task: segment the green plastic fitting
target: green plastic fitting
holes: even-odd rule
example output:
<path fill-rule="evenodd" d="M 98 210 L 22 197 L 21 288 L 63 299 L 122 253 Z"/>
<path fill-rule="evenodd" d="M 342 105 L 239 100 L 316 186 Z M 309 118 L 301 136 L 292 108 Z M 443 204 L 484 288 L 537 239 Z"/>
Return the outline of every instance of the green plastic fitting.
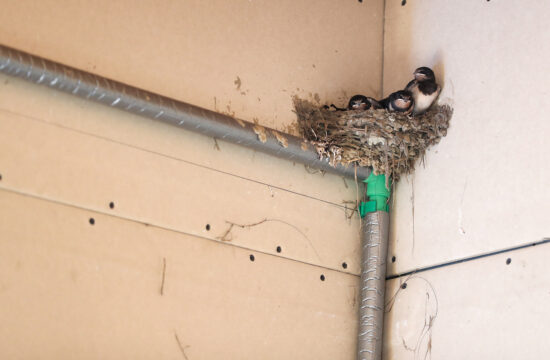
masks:
<path fill-rule="evenodd" d="M 388 202 L 391 192 L 390 190 L 391 186 L 391 177 L 388 181 L 388 187 L 386 187 L 386 178 L 384 174 L 376 175 L 372 172 L 364 182 L 367 184 L 366 194 L 369 201 L 363 202 L 359 205 L 359 212 L 361 217 L 363 217 L 370 212 L 383 211 L 388 212 L 389 210 Z"/>

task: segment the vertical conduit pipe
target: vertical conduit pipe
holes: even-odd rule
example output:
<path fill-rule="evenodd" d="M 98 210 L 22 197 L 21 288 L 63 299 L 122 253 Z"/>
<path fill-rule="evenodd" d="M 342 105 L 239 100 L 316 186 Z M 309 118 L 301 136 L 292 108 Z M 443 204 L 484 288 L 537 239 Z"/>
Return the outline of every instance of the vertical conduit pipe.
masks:
<path fill-rule="evenodd" d="M 384 319 L 386 262 L 389 230 L 389 212 L 388 200 L 390 196 L 391 179 L 386 179 L 386 175 L 376 175 L 372 174 L 363 182 L 367 183 L 366 195 L 368 201 L 360 203 L 359 210 L 360 214 L 363 219 L 361 232 L 362 236 L 361 242 L 362 250 L 360 286 L 360 295 L 358 341 L 358 347 L 357 360 L 381 360 L 382 356 L 383 325 Z"/>
<path fill-rule="evenodd" d="M 358 360 L 380 360 L 382 356 L 382 345 L 383 331 L 386 264 L 389 226 L 389 214 L 384 211 L 368 212 L 363 219 L 362 226 L 362 257 L 360 287 L 359 324 L 358 335 Z"/>

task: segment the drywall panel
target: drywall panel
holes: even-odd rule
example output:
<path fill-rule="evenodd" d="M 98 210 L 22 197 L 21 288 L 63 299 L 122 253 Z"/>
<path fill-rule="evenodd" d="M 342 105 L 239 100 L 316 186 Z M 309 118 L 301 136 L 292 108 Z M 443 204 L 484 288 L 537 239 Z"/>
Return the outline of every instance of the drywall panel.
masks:
<path fill-rule="evenodd" d="M 105 213 L 116 214 L 129 219 L 269 253 L 277 254 L 277 246 L 282 247 L 279 255 L 313 264 L 355 273 L 359 273 L 359 220 L 340 206 L 280 190 L 223 173 L 64 128 L 7 112 L 0 112 L 0 141 L 3 149 L 0 155 L 1 187 Z"/>
<path fill-rule="evenodd" d="M 98 136 L 131 146 L 157 153 L 261 183 L 278 190 L 286 190 L 327 201 L 339 205 L 345 205 L 344 202 L 355 201 L 357 193 L 353 179 L 344 180 L 341 176 L 320 173 L 313 169 L 306 169 L 304 165 L 294 163 L 252 151 L 242 147 L 192 133 L 163 124 L 102 106 L 91 102 L 28 83 L 22 80 L 0 74 L 0 111 L 15 113 Z M 363 188 L 359 186 L 361 194 Z"/>
<path fill-rule="evenodd" d="M 426 154 L 425 166 L 421 165 L 413 176 L 401 180 L 397 187 L 393 204 L 390 256 L 396 255 L 396 262 L 389 267 L 390 274 L 535 241 L 550 235 L 548 216 L 550 212 L 550 176 L 548 136 L 550 132 L 548 90 L 550 67 L 547 58 L 550 54 L 550 34 L 547 30 L 550 3 L 531 1 L 519 11 L 517 3 L 502 1 L 386 1 L 384 69 L 384 90 L 386 94 L 402 87 L 411 79 L 413 70 L 419 66 L 432 66 L 443 89 L 440 100 L 453 104 L 455 110 L 447 137 Z"/>
<path fill-rule="evenodd" d="M 547 358 L 550 348 L 550 344 L 547 340 L 550 311 L 547 305 L 550 300 L 550 274 L 548 270 L 548 259 L 550 255 L 550 243 L 540 245 L 417 274 L 410 277 L 392 280 L 387 283 L 387 301 L 385 329 L 385 360 L 448 359 L 538 359 Z M 403 283 L 408 284 L 404 290 Z"/>
<path fill-rule="evenodd" d="M 219 0 L 157 1 L 110 0 L 61 2 L 54 0 L 35 1 L 24 0 L 15 2 L 4 2 L 0 16 L 0 43 L 129 84 L 206 108 L 230 113 L 247 120 L 257 119 L 263 125 L 285 130 L 295 120 L 291 99 L 293 94 L 331 102 L 359 93 L 378 97 L 381 85 L 383 0 L 336 2 L 330 0 L 282 1 Z"/>
<path fill-rule="evenodd" d="M 170 231 L 79 208 L 59 204 L 0 190 L 0 260 L 0 357 L 6 359 L 57 359 L 62 358 L 99 359 L 321 359 L 352 358 L 355 351 L 357 277 Z M 326 281 L 319 280 L 322 273 Z"/>

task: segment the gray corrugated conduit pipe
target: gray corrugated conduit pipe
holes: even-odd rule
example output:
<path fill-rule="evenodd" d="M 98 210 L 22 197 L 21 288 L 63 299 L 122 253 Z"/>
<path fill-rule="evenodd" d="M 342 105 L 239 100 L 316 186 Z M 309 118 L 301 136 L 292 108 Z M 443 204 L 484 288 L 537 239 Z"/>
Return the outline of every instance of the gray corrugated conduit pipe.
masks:
<path fill-rule="evenodd" d="M 365 214 L 362 224 L 362 231 L 361 248 L 362 248 L 359 315 L 358 344 L 357 360 L 382 360 L 382 355 L 383 326 L 384 322 L 385 286 L 386 264 L 389 227 L 389 214 L 383 210 Z"/>
<path fill-rule="evenodd" d="M 360 180 L 366 179 L 370 174 L 370 168 L 335 166 L 331 166 L 326 159 L 320 159 L 313 146 L 296 137 L 271 129 L 159 95 L 63 65 L 4 46 L 0 45 L 0 72 L 8 75 L 17 77 L 95 102 L 212 137 L 240 145 L 275 156 L 304 164 L 309 167 Z M 381 359 L 381 348 L 384 301 L 385 254 L 387 246 L 387 235 L 388 213 L 376 212 L 365 216 L 362 232 L 363 260 L 361 278 L 361 294 L 358 359 Z"/>
<path fill-rule="evenodd" d="M 357 178 L 363 180 L 371 173 L 369 168 L 357 167 L 331 166 L 326 159 L 320 159 L 312 145 L 305 142 L 300 138 L 258 125 L 172 99 L 66 66 L 10 48 L 0 45 L 0 72 L 17 77 L 105 105 L 219 139 L 240 145 L 275 156 L 304 164 L 312 168 L 339 174 L 353 179 L 357 170 Z"/>

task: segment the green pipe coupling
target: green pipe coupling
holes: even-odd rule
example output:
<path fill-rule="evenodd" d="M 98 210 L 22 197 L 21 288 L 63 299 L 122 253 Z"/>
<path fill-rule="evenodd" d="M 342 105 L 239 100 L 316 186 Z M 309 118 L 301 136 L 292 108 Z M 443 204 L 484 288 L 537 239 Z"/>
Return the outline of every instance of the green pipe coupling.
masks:
<path fill-rule="evenodd" d="M 389 212 L 388 200 L 390 196 L 391 178 L 388 181 L 388 187 L 386 187 L 386 178 L 384 174 L 376 175 L 372 172 L 368 178 L 364 181 L 367 185 L 366 193 L 368 201 L 360 203 L 359 208 L 360 217 L 363 217 L 370 212 L 382 211 Z"/>

